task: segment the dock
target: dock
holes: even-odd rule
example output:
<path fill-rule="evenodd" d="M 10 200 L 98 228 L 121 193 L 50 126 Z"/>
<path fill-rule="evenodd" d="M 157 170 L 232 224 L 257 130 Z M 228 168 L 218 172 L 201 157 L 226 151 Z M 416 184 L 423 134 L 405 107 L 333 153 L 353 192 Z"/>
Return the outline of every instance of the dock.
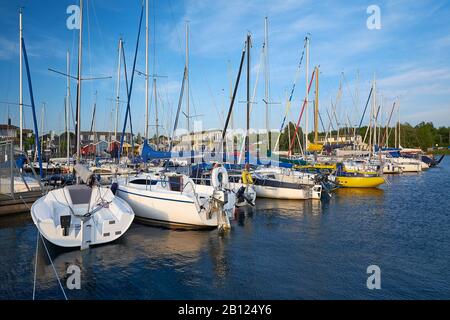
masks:
<path fill-rule="evenodd" d="M 9 195 L 3 194 L 0 193 L 0 217 L 12 214 L 23 213 L 28 212 L 30 207 L 36 200 L 42 196 L 41 191 L 27 191 L 29 192 L 15 193 L 14 198 Z"/>

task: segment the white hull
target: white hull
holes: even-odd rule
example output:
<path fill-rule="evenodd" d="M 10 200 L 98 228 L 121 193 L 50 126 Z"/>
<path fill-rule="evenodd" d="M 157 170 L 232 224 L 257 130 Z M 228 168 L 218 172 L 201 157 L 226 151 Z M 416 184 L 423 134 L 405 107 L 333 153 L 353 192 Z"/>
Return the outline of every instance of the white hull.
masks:
<path fill-rule="evenodd" d="M 422 168 L 420 164 L 406 163 L 400 163 L 397 165 L 401 168 L 402 172 L 421 172 L 422 170 Z"/>
<path fill-rule="evenodd" d="M 399 166 L 395 164 L 389 163 L 384 163 L 383 169 L 383 173 L 386 174 L 399 174 L 403 172 L 402 168 Z"/>
<path fill-rule="evenodd" d="M 126 232 L 134 219 L 134 215 L 133 211 L 127 203 L 121 199 L 115 197 L 109 189 L 104 187 L 93 187 L 91 194 L 87 196 L 85 201 L 76 200 L 74 193 L 83 188 L 82 192 L 88 192 L 89 187 L 82 185 L 70 186 L 64 188 L 51 191 L 46 195 L 40 198 L 32 205 L 31 214 L 34 223 L 42 235 L 50 242 L 58 246 L 65 247 L 78 247 L 85 248 L 91 245 L 96 245 L 110 242 L 117 239 Z M 67 230 L 67 234 L 64 236 L 64 228 L 61 221 L 62 217 L 70 217 L 70 224 Z M 82 217 L 89 212 L 91 213 L 90 217 Z"/>
<path fill-rule="evenodd" d="M 182 191 L 172 191 L 169 182 L 162 182 L 162 177 L 148 176 L 144 174 L 136 177 L 129 181 L 125 179 L 119 179 L 118 184 L 118 188 L 116 194 L 130 204 L 139 220 L 143 220 L 155 224 L 166 225 L 190 229 L 194 228 L 214 228 L 229 224 L 228 218 L 233 212 L 226 212 L 225 206 L 220 209 L 213 205 L 211 199 L 214 190 L 211 188 L 204 188 L 204 193 L 197 190 L 197 186 L 190 180 L 181 182 L 183 186 Z M 156 185 L 149 185 L 134 183 L 139 180 L 148 181 L 150 184 L 151 179 L 159 179 Z M 234 199 L 230 199 L 231 202 L 229 210 L 234 210 Z M 228 197 L 223 193 L 219 193 L 225 198 Z M 224 201 L 226 207 L 228 201 Z M 222 216 L 224 212 L 227 217 Z M 182 179 L 189 179 L 185 177 Z"/>
<path fill-rule="evenodd" d="M 421 172 L 424 167 L 423 165 L 424 163 L 428 169 L 428 165 L 419 160 L 407 158 L 389 158 L 390 162 L 395 164 L 401 168 L 402 172 Z"/>
<path fill-rule="evenodd" d="M 321 199 L 321 186 L 319 185 L 313 187 L 309 187 L 302 189 L 285 188 L 265 186 L 259 185 L 254 185 L 255 190 L 258 198 L 286 199 L 291 200 L 298 200 L 317 199 Z"/>

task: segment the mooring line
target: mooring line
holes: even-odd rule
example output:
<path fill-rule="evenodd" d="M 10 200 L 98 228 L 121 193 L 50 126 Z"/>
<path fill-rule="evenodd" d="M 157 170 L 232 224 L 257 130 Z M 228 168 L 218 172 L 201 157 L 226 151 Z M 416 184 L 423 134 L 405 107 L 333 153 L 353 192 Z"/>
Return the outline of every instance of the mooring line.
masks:
<path fill-rule="evenodd" d="M 45 249 L 47 253 L 47 255 L 50 261 L 56 277 L 59 285 L 62 291 L 66 301 L 67 300 L 68 300 L 67 296 L 63 287 L 60 281 L 60 279 L 57 272 L 50 255 L 44 240 L 41 233 L 38 231 Z"/>
<path fill-rule="evenodd" d="M 41 233 L 40 233 L 39 229 L 37 229 L 38 233 L 37 238 L 36 250 L 35 267 L 34 281 L 33 290 L 33 300 L 35 300 L 35 290 L 36 284 L 37 270 L 38 246 L 39 242 L 38 241 L 40 236 L 48 257 L 51 263 L 54 272 L 65 299 L 65 300 L 69 300 L 68 299 L 57 272 L 50 255 L 44 240 Z M 31 213 L 31 209 L 21 196 L 20 197 L 21 199 L 25 205 L 30 211 Z"/>
<path fill-rule="evenodd" d="M 33 300 L 35 300 L 36 285 L 37 275 L 37 269 L 38 255 L 39 239 L 39 235 L 40 233 L 38 229 L 37 231 L 37 238 L 36 245 L 35 262 L 34 278 L 33 287 Z"/>

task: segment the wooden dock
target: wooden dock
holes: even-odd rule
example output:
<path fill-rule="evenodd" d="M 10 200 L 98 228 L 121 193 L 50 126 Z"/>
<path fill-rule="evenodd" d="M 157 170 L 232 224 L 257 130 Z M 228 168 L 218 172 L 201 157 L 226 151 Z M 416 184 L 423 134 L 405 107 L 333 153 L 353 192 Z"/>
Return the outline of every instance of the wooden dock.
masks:
<path fill-rule="evenodd" d="M 29 212 L 29 209 L 34 202 L 35 201 L 42 196 L 41 191 L 27 191 L 29 192 L 16 193 L 13 198 L 9 195 L 0 193 L 0 216 L 5 216 L 5 215 L 21 213 Z"/>

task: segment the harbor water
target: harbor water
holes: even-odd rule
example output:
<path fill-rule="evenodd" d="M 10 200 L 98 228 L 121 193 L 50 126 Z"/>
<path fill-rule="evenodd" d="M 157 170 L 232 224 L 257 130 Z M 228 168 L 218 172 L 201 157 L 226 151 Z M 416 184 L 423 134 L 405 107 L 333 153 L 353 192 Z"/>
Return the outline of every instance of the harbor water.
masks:
<path fill-rule="evenodd" d="M 134 223 L 125 235 L 117 241 L 83 251 L 60 249 L 46 243 L 68 299 L 450 299 L 450 159 L 446 158 L 439 167 L 417 174 L 388 175 L 389 183 L 378 189 L 341 189 L 321 201 L 286 201 L 258 198 L 255 208 L 238 209 L 230 232 L 208 231 L 174 231 Z M 0 299 L 32 299 L 36 256 L 37 231 L 28 213 L 0 218 Z M 37 256 L 35 299 L 64 299 L 52 266 L 44 247 L 40 241 Z M 381 290 L 367 289 L 367 267 L 375 264 L 381 269 Z M 81 273 L 81 288 L 70 290 L 66 288 L 67 270 L 70 265 L 79 266 Z"/>

